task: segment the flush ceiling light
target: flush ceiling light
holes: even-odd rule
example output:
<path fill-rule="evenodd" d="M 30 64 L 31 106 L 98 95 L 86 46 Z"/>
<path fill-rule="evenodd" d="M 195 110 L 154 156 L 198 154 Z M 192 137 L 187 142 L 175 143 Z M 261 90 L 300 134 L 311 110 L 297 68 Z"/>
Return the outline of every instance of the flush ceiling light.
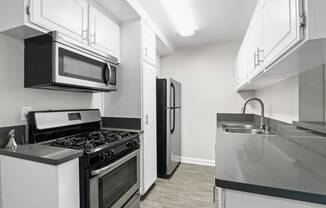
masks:
<path fill-rule="evenodd" d="M 178 32 L 181 36 L 192 36 L 194 33 L 196 29 L 194 21 L 194 18 L 190 4 L 190 0 L 161 0 L 162 3 L 169 15 L 171 20 L 175 26 Z"/>

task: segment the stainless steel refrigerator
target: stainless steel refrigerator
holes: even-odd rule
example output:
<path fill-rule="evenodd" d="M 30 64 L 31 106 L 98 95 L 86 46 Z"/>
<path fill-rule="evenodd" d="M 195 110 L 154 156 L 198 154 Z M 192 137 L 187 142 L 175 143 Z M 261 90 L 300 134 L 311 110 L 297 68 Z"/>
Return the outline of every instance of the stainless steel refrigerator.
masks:
<path fill-rule="evenodd" d="M 181 84 L 175 80 L 169 79 L 157 79 L 157 161 L 158 177 L 165 178 L 171 177 L 179 165 L 181 161 L 181 114 L 182 110 L 181 99 Z"/>

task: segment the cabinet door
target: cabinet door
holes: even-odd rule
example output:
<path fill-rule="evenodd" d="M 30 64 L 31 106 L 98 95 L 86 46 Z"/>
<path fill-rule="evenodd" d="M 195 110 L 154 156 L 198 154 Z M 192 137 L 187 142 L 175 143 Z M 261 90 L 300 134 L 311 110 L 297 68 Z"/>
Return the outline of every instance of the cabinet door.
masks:
<path fill-rule="evenodd" d="M 143 54 L 144 60 L 150 63 L 155 65 L 156 63 L 156 37 L 154 32 L 152 32 L 152 31 L 147 24 L 143 23 L 142 25 L 142 29 L 143 49 Z"/>
<path fill-rule="evenodd" d="M 90 45 L 95 48 L 96 48 L 104 53 L 111 55 L 115 57 L 119 58 L 120 52 L 120 29 L 119 25 L 103 12 L 91 5 L 89 7 L 89 19 Z"/>
<path fill-rule="evenodd" d="M 249 37 L 249 45 L 248 52 L 250 56 L 249 59 L 248 80 L 250 80 L 263 71 L 263 66 L 262 68 L 263 61 L 262 46 L 261 37 L 260 32 L 261 34 L 261 28 L 260 19 L 261 15 L 260 10 L 260 4 L 258 3 L 255 11 L 251 20 L 250 25 L 247 32 Z"/>
<path fill-rule="evenodd" d="M 78 41 L 87 41 L 87 26 L 88 22 L 87 18 L 88 8 L 88 4 L 86 0 L 31 0 L 31 11 L 30 20 L 31 22 L 51 31 L 56 31 Z"/>
<path fill-rule="evenodd" d="M 303 39 L 303 29 L 300 24 L 300 16 L 302 12 L 302 0 L 261 0 L 261 17 L 262 31 L 264 58 L 264 63 L 265 67 L 267 67 L 277 60 L 281 56 L 290 49 L 297 44 Z"/>
<path fill-rule="evenodd" d="M 145 62 L 143 65 L 143 127 L 144 131 L 143 146 L 143 160 L 144 168 L 143 185 L 144 189 L 143 192 L 144 194 L 157 179 L 157 154 L 156 139 L 157 141 L 156 134 L 156 73 L 155 68 Z"/>
<path fill-rule="evenodd" d="M 250 53 L 249 52 L 249 42 L 247 33 L 243 41 L 239 50 L 238 55 L 236 59 L 236 88 L 237 90 L 247 83 L 248 79 L 248 76 L 249 62 L 253 60 Z"/>
<path fill-rule="evenodd" d="M 240 84 L 240 72 L 242 63 L 241 62 L 241 47 L 236 58 L 235 65 L 235 83 L 236 81 L 235 86 L 236 90 L 237 90 L 241 87 Z"/>
<path fill-rule="evenodd" d="M 244 56 L 243 49 L 244 45 L 242 44 L 240 48 L 236 59 L 235 66 L 235 76 L 236 86 L 236 90 L 237 90 L 241 88 L 241 83 L 243 66 L 243 54 Z"/>

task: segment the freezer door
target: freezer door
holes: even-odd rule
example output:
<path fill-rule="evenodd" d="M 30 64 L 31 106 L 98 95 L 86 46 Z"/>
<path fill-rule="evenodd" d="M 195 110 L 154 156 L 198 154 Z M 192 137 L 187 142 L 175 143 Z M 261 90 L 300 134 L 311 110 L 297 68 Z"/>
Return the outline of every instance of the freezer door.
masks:
<path fill-rule="evenodd" d="M 172 79 L 167 79 L 166 86 L 166 99 L 167 103 L 166 104 L 167 108 L 181 107 L 181 84 L 178 82 Z"/>
<path fill-rule="evenodd" d="M 169 107 L 173 108 L 177 107 L 177 108 L 181 107 L 181 84 L 178 82 L 172 79 L 169 80 L 170 91 L 169 95 L 170 100 Z"/>

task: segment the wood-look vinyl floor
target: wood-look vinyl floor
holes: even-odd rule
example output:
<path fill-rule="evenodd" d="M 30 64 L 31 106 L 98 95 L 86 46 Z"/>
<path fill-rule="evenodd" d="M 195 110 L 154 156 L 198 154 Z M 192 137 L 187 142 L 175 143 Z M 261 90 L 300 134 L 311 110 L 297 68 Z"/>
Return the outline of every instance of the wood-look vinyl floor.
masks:
<path fill-rule="evenodd" d="M 158 179 L 153 189 L 141 203 L 141 208 L 213 208 L 213 195 L 214 173 L 214 168 L 212 167 L 194 165 L 186 164 L 181 164 L 171 179 Z"/>

